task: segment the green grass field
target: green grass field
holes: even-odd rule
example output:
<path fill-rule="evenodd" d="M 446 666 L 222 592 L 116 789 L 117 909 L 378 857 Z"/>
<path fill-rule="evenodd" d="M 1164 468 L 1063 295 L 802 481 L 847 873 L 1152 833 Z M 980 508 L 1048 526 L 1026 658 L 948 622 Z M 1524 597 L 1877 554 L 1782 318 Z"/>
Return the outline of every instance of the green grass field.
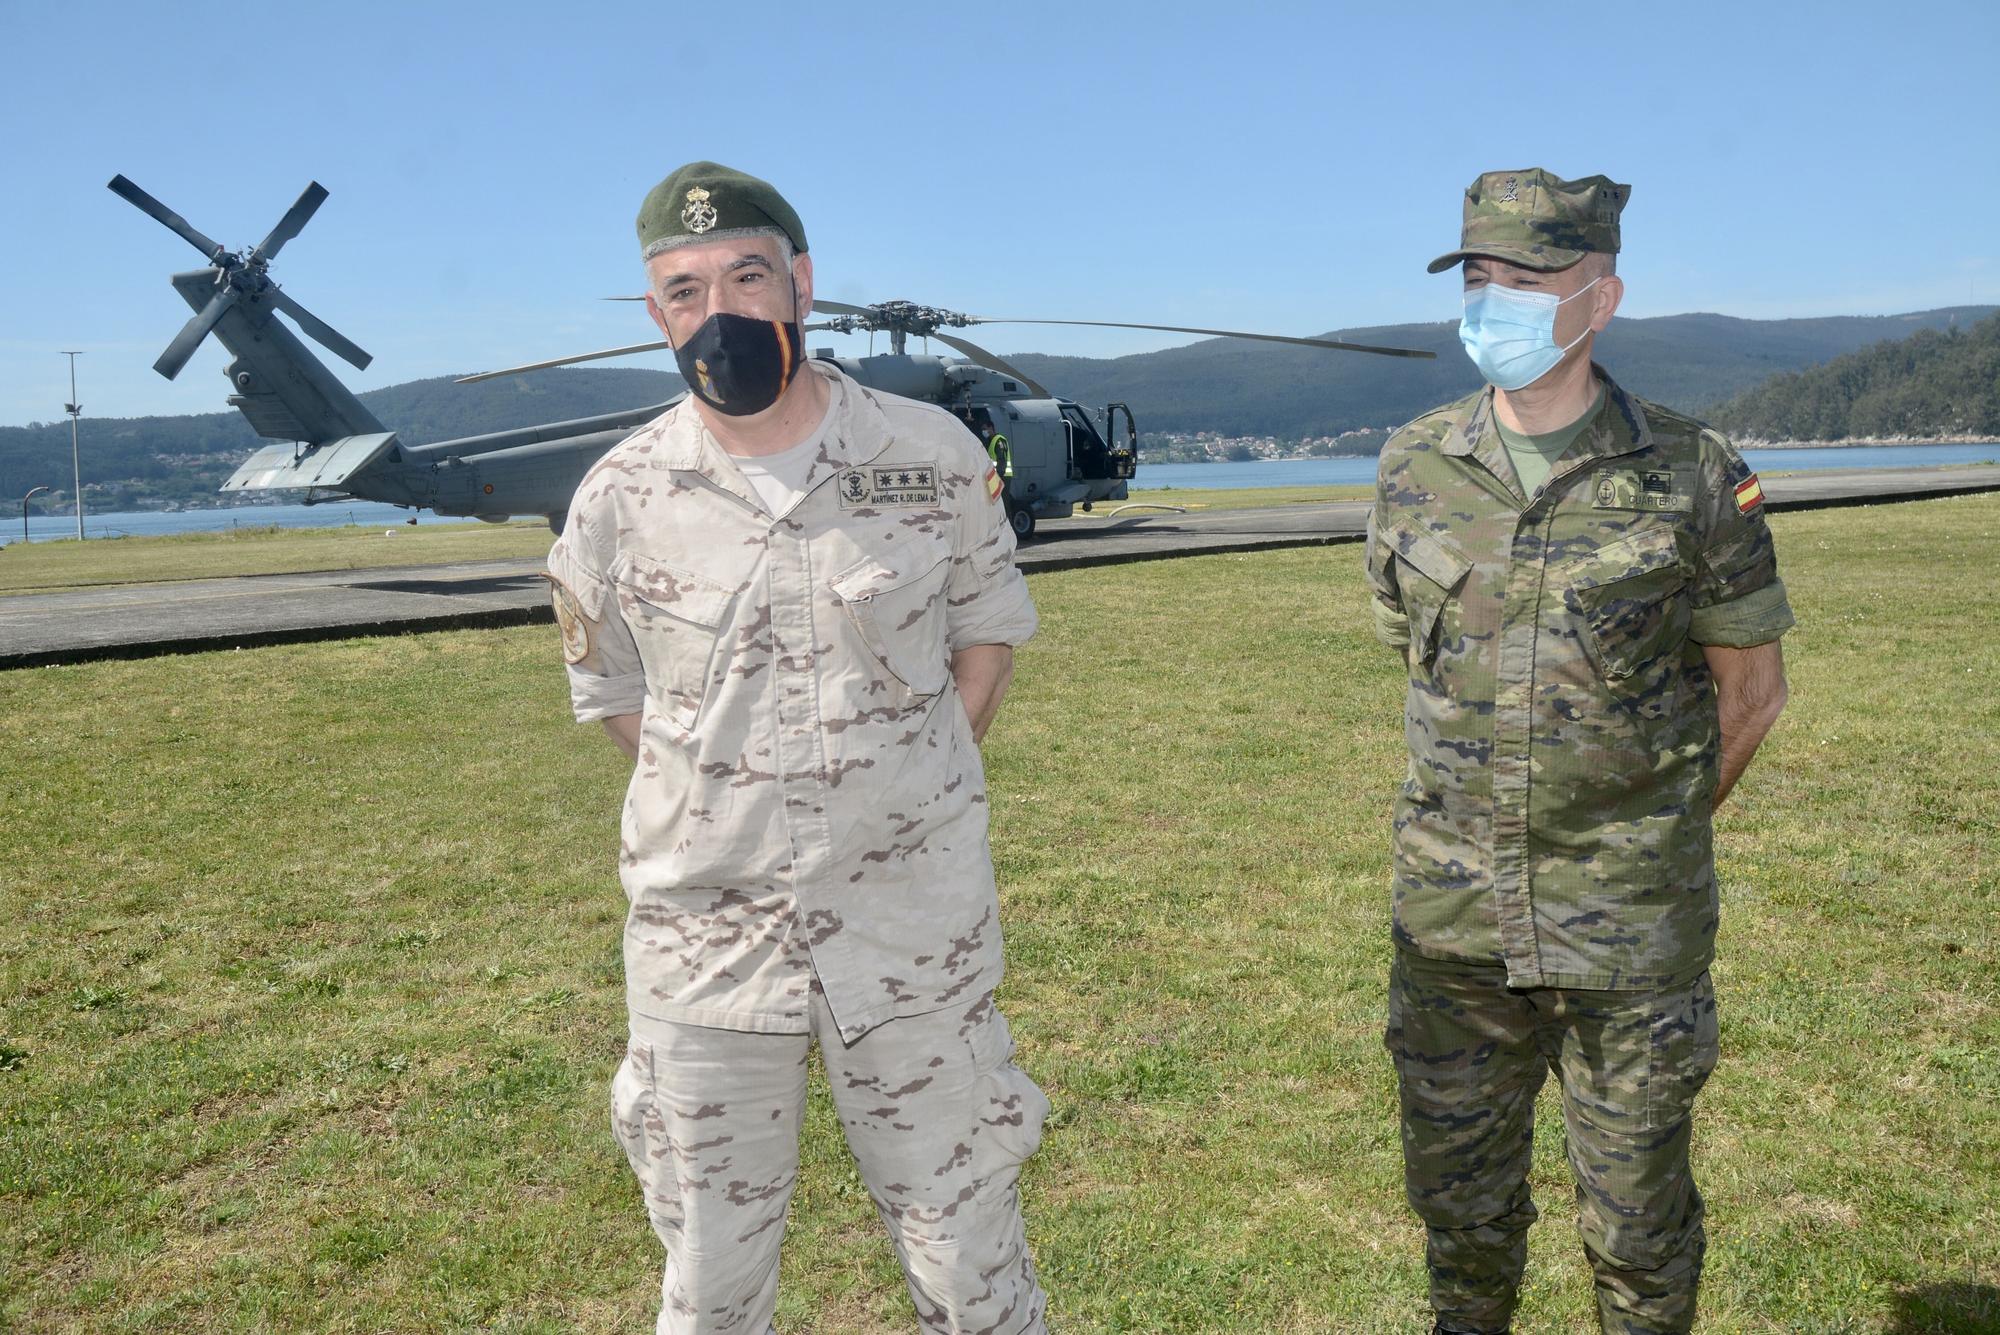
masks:
<path fill-rule="evenodd" d="M 109 584 L 135 584 L 232 576 L 375 568 L 545 555 L 553 538 L 544 524 L 530 520 L 494 526 L 486 524 L 288 529 L 251 522 L 237 529 L 159 536 L 15 543 L 0 552 L 0 594 L 42 592 Z"/>
<path fill-rule="evenodd" d="M 635 1331 L 650 1328 L 660 1257 L 607 1121 L 607 1084 L 623 1042 L 614 844 L 623 766 L 601 734 L 569 723 L 553 631 L 546 627 L 355 641 L 0 673 L 6 852 L 0 876 L 0 1327 L 28 1332 Z M 1368 637 L 1355 547 L 1169 561 L 1032 577 L 1044 620 L 987 749 L 1010 967 L 1002 995 L 1028 1068 L 1057 1108 L 1023 1185 L 1059 1332 L 1423 1330 L 1421 1233 L 1402 1201 L 1392 1073 L 1382 1049 L 1388 804 L 1402 771 L 1399 667 Z M 1695 1152 L 1711 1215 L 1703 1331 L 1992 1331 L 2000 1321 L 2000 563 L 2000 496 L 1791 515 L 1773 520 L 1800 627 L 1786 642 L 1793 703 L 1721 821 L 1723 1063 L 1700 1103 Z M 785 1262 L 780 1327 L 789 1332 L 909 1331 L 915 1324 L 889 1249 L 816 1085 Z M 1537 1226 L 1520 1331 L 1587 1331 L 1590 1298 L 1549 1091 L 1536 1155 Z"/>
<path fill-rule="evenodd" d="M 38 593 L 111 584 L 144 584 L 187 579 L 440 564 L 543 556 L 553 537 L 540 521 L 517 521 L 504 525 L 444 525 L 294 529 L 254 525 L 254 510 L 245 526 L 226 531 L 85 541 L 64 540 L 12 544 L 0 551 L 0 594 Z M 1371 488 L 1326 486 L 1246 489 L 1167 489 L 1135 493 L 1132 501 L 1179 506 L 1194 511 L 1210 509 L 1258 509 L 1316 502 L 1367 498 Z M 1115 501 L 1078 520 L 1085 525 L 1105 520 Z"/>

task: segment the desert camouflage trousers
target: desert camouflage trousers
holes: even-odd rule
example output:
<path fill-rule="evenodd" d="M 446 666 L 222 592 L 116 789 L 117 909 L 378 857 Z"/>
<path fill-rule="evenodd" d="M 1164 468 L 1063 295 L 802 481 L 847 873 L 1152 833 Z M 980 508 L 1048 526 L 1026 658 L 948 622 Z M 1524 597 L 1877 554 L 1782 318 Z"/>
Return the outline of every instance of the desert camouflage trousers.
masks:
<path fill-rule="evenodd" d="M 1012 1039 L 990 996 L 927 1014 L 893 1019 L 844 1045 L 823 996 L 813 987 L 811 1035 L 750 1033 L 650 1021 L 636 1028 L 612 1089 L 613 1128 L 642 1187 L 652 1224 L 666 1251 L 659 1335 L 764 1335 L 771 1331 L 787 1206 L 797 1177 L 809 1044 L 816 1036 L 846 1140 L 897 1250 L 922 1330 L 957 1335 L 1034 1335 L 1044 1331 L 1044 1299 L 1026 1243 L 1017 1190 L 1020 1167 L 1037 1146 L 1050 1103 L 1012 1059 Z"/>
<path fill-rule="evenodd" d="M 1536 1217 L 1528 1186 L 1535 1099 L 1549 1070 L 1561 1085 L 1567 1156 L 1575 1182 L 1579 1231 L 1593 1269 L 1601 1329 L 1621 1335 L 1659 1335 L 1691 1329 L 1704 1251 L 1703 1205 L 1689 1168 L 1691 1109 L 1717 1060 L 1715 1004 L 1709 974 L 1665 990 L 1632 993 L 1551 989 L 1509 990 L 1503 967 L 1443 962 L 1398 950 L 1392 970 L 1385 1042 L 1398 1070 L 1408 1201 L 1426 1225 L 1432 1305 L 1446 1330 L 1500 1333 L 1510 1324 L 1525 1263 L 1527 1229 Z"/>

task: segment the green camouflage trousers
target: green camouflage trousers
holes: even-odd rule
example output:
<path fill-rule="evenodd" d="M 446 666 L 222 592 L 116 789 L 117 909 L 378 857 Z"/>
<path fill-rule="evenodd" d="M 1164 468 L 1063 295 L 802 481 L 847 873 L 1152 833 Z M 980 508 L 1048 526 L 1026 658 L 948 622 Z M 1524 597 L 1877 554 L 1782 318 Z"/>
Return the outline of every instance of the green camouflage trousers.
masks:
<path fill-rule="evenodd" d="M 667 1252 L 658 1335 L 767 1335 L 776 1303 L 780 1245 L 797 1172 L 809 1045 L 816 1036 L 845 1138 L 901 1260 L 921 1331 L 945 1335 L 1045 1335 L 1044 1298 L 1025 1239 L 1017 1189 L 1021 1166 L 1037 1147 L 1050 1102 L 1012 1059 L 1013 1041 L 989 994 L 944 1010 L 886 1021 L 849 1044 L 843 1043 L 822 993 L 813 986 L 811 1034 L 765 1034 L 653 1021 L 635 1030 L 611 1091 L 614 1130 L 642 1187 L 653 1226 Z"/>
<path fill-rule="evenodd" d="M 1549 1070 L 1561 1085 L 1567 1154 L 1575 1182 L 1580 1234 L 1594 1271 L 1601 1328 L 1616 1335 L 1663 1335 L 1691 1328 L 1704 1250 L 1703 1205 L 1689 1168 L 1691 1108 L 1718 1059 L 1715 1005 L 1709 974 L 1662 991 L 1509 990 L 1503 967 L 1444 962 L 1398 950 L 1392 970 L 1385 1044 L 1398 1070 L 1408 1200 L 1427 1227 L 1432 1306 L 1447 1329 L 1497 1333 L 1509 1327 L 1525 1262 L 1527 1229 L 1536 1217 L 1528 1186 L 1535 1099 Z"/>

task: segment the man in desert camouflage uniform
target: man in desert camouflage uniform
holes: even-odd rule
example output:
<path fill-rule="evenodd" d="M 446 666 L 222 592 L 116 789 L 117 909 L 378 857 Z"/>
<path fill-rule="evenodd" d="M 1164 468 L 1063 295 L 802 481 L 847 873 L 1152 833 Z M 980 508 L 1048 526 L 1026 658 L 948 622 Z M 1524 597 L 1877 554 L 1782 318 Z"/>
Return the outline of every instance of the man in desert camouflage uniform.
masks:
<path fill-rule="evenodd" d="M 812 306 L 812 268 L 798 216 L 768 183 L 704 161 L 677 170 L 647 197 L 638 221 L 653 316 L 674 349 L 693 392 L 609 453 L 582 482 L 548 562 L 577 719 L 600 721 L 636 763 L 623 811 L 620 873 L 630 904 L 624 944 L 631 1042 L 613 1086 L 613 1120 L 667 1254 L 659 1331 L 762 1334 L 771 1328 L 785 1214 L 796 1176 L 809 1043 L 817 1038 L 846 1139 L 898 1251 L 923 1330 L 1011 1335 L 1042 1330 L 1044 1300 L 1026 1244 L 1015 1184 L 1049 1106 L 1019 1067 L 992 993 L 1001 976 L 1001 945 L 979 742 L 1011 675 L 1012 651 L 1037 625 L 989 462 L 969 432 L 942 409 L 865 389 L 828 363 L 798 357 L 799 322 Z"/>
<path fill-rule="evenodd" d="M 1466 193 L 1461 247 L 1431 264 L 1434 273 L 1464 262 L 1467 310 L 1461 336 L 1489 387 L 1402 427 L 1384 448 L 1365 560 L 1379 634 L 1406 656 L 1408 770 L 1394 813 L 1394 947 L 1386 1043 L 1398 1070 L 1408 1198 L 1427 1227 L 1432 1302 L 1439 1332 L 1504 1332 L 1512 1319 L 1534 1210 L 1527 1185 L 1535 1097 L 1550 1069 L 1561 1086 L 1568 1155 L 1603 1329 L 1622 1333 L 1687 1331 L 1693 1319 L 1703 1253 L 1702 1201 L 1689 1172 L 1690 1110 L 1718 1055 L 1709 972 L 1718 913 L 1710 819 L 1783 707 L 1785 689 L 1778 638 L 1792 623 L 1754 476 L 1723 436 L 1621 390 L 1589 357 L 1623 292 L 1613 261 L 1628 188 L 1600 176 L 1569 182 L 1538 169 L 1483 174 Z"/>

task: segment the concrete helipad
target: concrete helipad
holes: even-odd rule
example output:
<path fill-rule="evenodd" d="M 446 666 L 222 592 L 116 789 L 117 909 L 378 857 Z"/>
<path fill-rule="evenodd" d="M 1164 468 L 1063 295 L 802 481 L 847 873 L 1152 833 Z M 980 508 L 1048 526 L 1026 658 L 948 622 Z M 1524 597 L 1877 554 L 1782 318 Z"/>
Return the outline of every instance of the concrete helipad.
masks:
<path fill-rule="evenodd" d="M 149 585 L 125 585 L 62 593 L 0 597 L 0 669 L 378 634 L 528 624 L 552 619 L 538 560 L 513 559 L 450 565 L 196 580 Z M 1212 553 L 1247 551 L 1357 541 L 1364 531 L 1368 503 L 1355 501 L 1178 515 L 1144 508 L 1050 522 L 1022 550 L 1019 563 L 1030 572 Z M 1946 469 L 1854 469 L 1764 479 L 1767 509 L 1781 510 L 1882 503 L 2000 489 L 2000 465 Z"/>

